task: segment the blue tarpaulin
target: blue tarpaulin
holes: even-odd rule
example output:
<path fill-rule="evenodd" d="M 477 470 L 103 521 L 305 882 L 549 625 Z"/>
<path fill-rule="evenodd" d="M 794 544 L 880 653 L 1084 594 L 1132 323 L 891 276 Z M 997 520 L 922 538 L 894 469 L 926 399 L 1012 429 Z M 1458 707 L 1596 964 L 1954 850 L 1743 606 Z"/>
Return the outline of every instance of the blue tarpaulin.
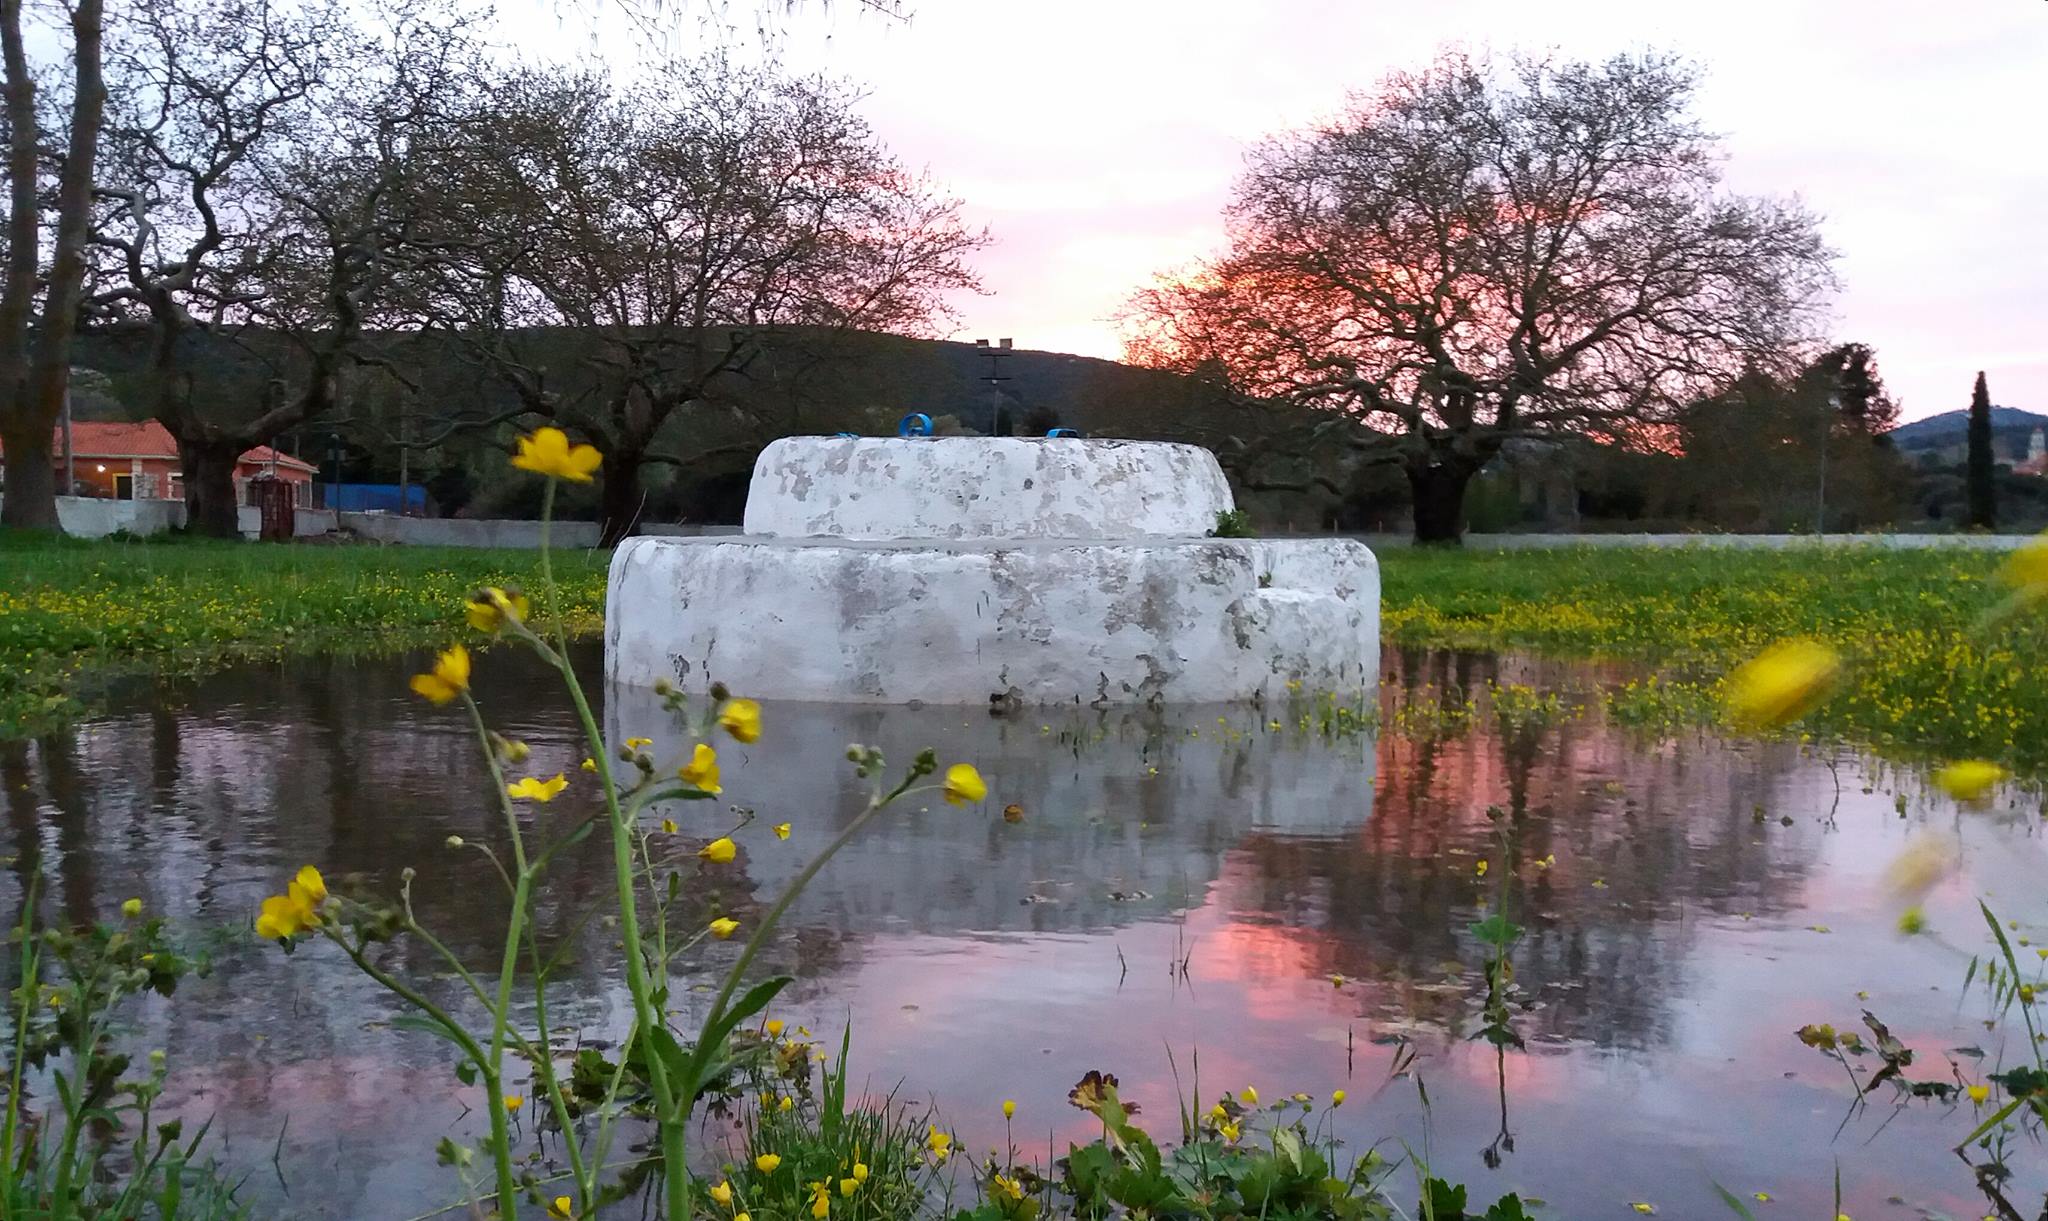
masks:
<path fill-rule="evenodd" d="M 396 484 L 343 483 L 338 485 L 322 483 L 321 490 L 326 496 L 328 507 L 350 512 L 380 511 L 394 513 L 401 512 L 400 487 Z M 406 487 L 404 509 L 414 515 L 424 515 L 427 507 L 426 489 L 416 484 Z"/>

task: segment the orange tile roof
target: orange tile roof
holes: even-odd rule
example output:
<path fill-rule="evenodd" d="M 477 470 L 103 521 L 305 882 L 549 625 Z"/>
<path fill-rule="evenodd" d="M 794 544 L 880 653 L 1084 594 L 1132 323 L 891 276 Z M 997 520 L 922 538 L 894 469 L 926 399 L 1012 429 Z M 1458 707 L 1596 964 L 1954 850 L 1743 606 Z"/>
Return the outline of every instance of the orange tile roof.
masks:
<path fill-rule="evenodd" d="M 75 458 L 160 459 L 177 462 L 179 455 L 175 440 L 159 421 L 152 420 L 134 423 L 77 421 L 72 425 L 73 453 Z M 309 473 L 317 473 L 316 466 L 266 446 L 257 446 L 243 453 L 238 461 L 242 464 L 275 465 Z M 53 451 L 62 454 L 62 438 L 60 433 L 53 436 Z"/>

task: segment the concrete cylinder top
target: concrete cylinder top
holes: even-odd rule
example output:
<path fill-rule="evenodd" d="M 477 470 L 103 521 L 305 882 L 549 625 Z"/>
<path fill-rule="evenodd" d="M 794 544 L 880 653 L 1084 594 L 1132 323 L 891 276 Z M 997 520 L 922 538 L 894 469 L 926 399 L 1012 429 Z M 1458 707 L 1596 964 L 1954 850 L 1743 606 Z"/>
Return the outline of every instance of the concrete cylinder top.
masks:
<path fill-rule="evenodd" d="M 936 438 L 790 437 L 776 440 L 763 451 L 753 472 L 744 518 L 745 534 L 768 537 L 830 537 L 850 539 L 1119 539 L 1204 536 L 1215 528 L 1217 513 L 1233 508 L 1232 493 L 1212 452 L 1186 444 L 1067 438 L 940 437 Z"/>

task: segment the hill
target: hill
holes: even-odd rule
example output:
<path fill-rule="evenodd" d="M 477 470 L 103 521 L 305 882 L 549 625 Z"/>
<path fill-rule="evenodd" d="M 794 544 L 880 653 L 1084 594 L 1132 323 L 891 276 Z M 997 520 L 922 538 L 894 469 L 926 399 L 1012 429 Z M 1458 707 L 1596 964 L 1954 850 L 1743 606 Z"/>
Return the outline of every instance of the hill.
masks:
<path fill-rule="evenodd" d="M 1908 450 L 1937 448 L 1966 442 L 1969 413 L 1967 409 L 1959 409 L 1903 424 L 1892 430 L 1888 435 L 1899 448 Z M 1995 434 L 2028 433 L 2036 427 L 2048 429 L 2048 415 L 2016 408 L 1993 405 L 1992 426 Z"/>

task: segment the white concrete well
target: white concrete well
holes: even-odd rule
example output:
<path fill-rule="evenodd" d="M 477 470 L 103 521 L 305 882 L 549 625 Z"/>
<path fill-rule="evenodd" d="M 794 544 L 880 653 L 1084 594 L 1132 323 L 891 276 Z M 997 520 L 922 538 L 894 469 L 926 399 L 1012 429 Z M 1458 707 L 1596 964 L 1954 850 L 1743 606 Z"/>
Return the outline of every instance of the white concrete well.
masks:
<path fill-rule="evenodd" d="M 1357 689 L 1375 681 L 1378 668 L 1378 572 L 1371 550 L 1351 541 L 1201 538 L 1232 500 L 1212 454 L 1191 446 L 1083 440 L 790 438 L 772 444 L 757 464 L 742 537 L 629 539 L 613 554 L 608 595 L 606 668 L 612 682 L 643 688 L 663 678 L 690 692 L 718 683 L 759 698 L 866 703 L 983 704 L 994 698 L 1030 703 L 1217 702 L 1272 696 L 1292 680 L 1314 689 Z"/>

